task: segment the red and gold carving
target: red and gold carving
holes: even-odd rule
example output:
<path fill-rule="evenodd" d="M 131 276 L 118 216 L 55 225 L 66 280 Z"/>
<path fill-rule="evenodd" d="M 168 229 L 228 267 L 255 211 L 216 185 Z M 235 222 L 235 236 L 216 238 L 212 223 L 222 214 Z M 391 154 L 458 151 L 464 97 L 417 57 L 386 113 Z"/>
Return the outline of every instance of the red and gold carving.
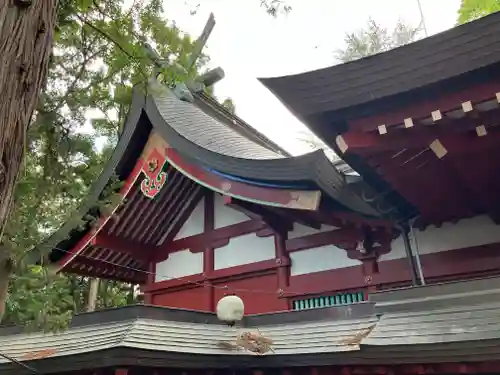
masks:
<path fill-rule="evenodd" d="M 142 193 L 147 197 L 152 199 L 156 197 L 166 182 L 168 178 L 168 174 L 164 170 L 165 165 L 167 162 L 165 157 L 155 148 L 149 155 L 143 164 L 141 171 L 145 176 L 140 185 Z"/>

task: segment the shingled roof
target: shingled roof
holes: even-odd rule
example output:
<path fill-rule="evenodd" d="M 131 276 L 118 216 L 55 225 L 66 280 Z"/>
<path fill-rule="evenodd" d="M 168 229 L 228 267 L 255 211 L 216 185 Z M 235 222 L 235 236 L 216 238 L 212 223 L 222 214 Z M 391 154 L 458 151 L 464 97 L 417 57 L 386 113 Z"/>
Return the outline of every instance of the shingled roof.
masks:
<path fill-rule="evenodd" d="M 500 62 L 500 13 L 495 13 L 488 16 L 398 48 L 354 61 L 304 73 L 280 77 L 259 79 L 268 88 L 295 114 L 300 118 L 305 119 L 321 113 L 335 112 L 421 88 L 458 77 L 473 71 L 482 69 Z M 360 117 L 359 109 L 353 115 Z"/>
<path fill-rule="evenodd" d="M 478 280 L 440 284 L 370 294 L 370 301 L 358 304 L 294 312 L 246 316 L 238 328 L 222 325 L 213 314 L 183 310 L 149 306 L 132 306 L 79 315 L 74 318 L 72 325 L 67 331 L 57 334 L 21 333 L 15 328 L 0 328 L 0 346 L 2 353 L 27 363 L 45 373 L 112 366 L 139 365 L 147 357 L 149 366 L 185 368 L 218 368 L 287 367 L 317 365 L 442 363 L 443 362 L 495 360 L 500 359 L 500 324 L 498 318 L 500 277 Z M 240 350 L 221 349 L 220 342 L 232 343 L 238 332 L 258 330 L 273 340 L 275 352 L 259 356 Z M 0 373 L 24 374 L 23 369 L 6 359 L 0 359 Z"/>

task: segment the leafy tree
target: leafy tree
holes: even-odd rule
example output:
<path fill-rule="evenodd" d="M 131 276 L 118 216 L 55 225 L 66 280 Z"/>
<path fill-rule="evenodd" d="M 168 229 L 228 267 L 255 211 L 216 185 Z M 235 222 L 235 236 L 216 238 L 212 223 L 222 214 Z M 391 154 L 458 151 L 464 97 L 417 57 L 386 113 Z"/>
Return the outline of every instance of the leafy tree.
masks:
<path fill-rule="evenodd" d="M 366 28 L 361 29 L 351 33 L 347 33 L 345 37 L 345 43 L 346 45 L 344 49 L 338 49 L 335 53 L 335 58 L 341 62 L 345 63 L 375 54 L 387 51 L 397 47 L 402 46 L 415 41 L 418 36 L 420 31 L 420 27 L 414 28 L 401 22 L 399 22 L 391 32 L 377 24 L 373 19 L 369 19 Z M 313 135 L 308 133 L 303 133 L 298 138 L 312 149 L 323 149 L 329 158 L 334 161 L 339 160 L 338 156 L 325 144 Z"/>
<path fill-rule="evenodd" d="M 458 19 L 458 23 L 461 24 L 480 18 L 484 16 L 495 12 L 500 11 L 500 0 L 462 0 L 461 5 L 459 11 Z"/>
<path fill-rule="evenodd" d="M 335 52 L 335 57 L 342 62 L 347 62 L 390 50 L 394 48 L 408 44 L 416 40 L 420 31 L 420 27 L 414 28 L 399 21 L 393 30 L 389 31 L 378 24 L 372 19 L 369 19 L 367 27 L 345 35 L 345 40 L 346 47 Z"/>
<path fill-rule="evenodd" d="M 87 309 L 87 298 L 92 282 L 87 278 L 65 275 L 53 275 L 44 267 L 27 267 L 22 261 L 29 250 L 70 218 L 76 226 L 81 224 L 80 217 L 71 215 L 84 199 L 92 182 L 97 178 L 121 131 L 121 125 L 130 105 L 133 86 L 142 83 L 151 76 L 154 66 L 144 47 L 145 42 L 155 46 L 162 57 L 186 67 L 194 45 L 192 39 L 178 29 L 174 22 L 163 19 L 162 0 L 136 1 L 130 8 L 125 8 L 121 0 L 61 0 L 57 15 L 55 42 L 45 86 L 26 137 L 26 152 L 25 167 L 18 183 L 14 209 L 3 237 L 4 251 L 12 267 L 3 276 L 11 279 L 4 323 L 24 323 L 52 329 L 64 326 L 68 316 Z M 131 285 L 104 281 L 99 284 L 97 308 L 124 304 L 131 300 Z M 183 79 L 197 75 L 209 59 L 202 54 L 192 69 L 188 70 L 185 77 L 178 77 L 179 69 L 166 67 L 162 76 Z M 104 202 L 103 211 L 115 202 Z M 6 298 L 6 292 L 0 290 L 0 298 Z M 96 148 L 97 139 L 105 146 Z M 89 113 L 94 113 L 90 125 L 88 119 Z"/>
<path fill-rule="evenodd" d="M 0 1 L 0 90 L 2 94 L 0 100 L 0 127 L 1 131 L 0 144 L 0 233 L 4 232 L 5 226 L 12 207 L 15 187 L 22 161 L 23 156 L 26 131 L 37 102 L 37 97 L 45 82 L 53 36 L 53 30 L 56 18 L 56 12 L 57 0 L 43 0 L 25 1 Z M 9 249 L 2 243 L 0 247 L 0 306 L 4 304 L 8 281 L 8 277 L 13 267 Z M 0 317 L 4 310 L 0 307 Z"/>
<path fill-rule="evenodd" d="M 10 206 L 14 205 L 8 226 L 4 228 L 0 253 L 0 322 L 5 311 L 4 323 L 21 323 L 55 329 L 64 326 L 69 315 L 87 310 L 91 285 L 98 285 L 89 278 L 51 273 L 44 267 L 27 267 L 22 260 L 29 251 L 63 223 L 69 220 L 77 227 L 81 222 L 79 215 L 70 215 L 83 201 L 91 184 L 99 174 L 121 132 L 121 125 L 130 105 L 132 86 L 146 82 L 155 66 L 144 48 L 145 43 L 153 45 L 161 56 L 173 64 L 162 72 L 164 77 L 182 80 L 197 75 L 209 59 L 202 54 L 195 65 L 181 76 L 175 65 L 186 67 L 193 48 L 193 41 L 176 26 L 175 22 L 163 19 L 162 0 L 136 0 L 126 9 L 123 0 L 60 0 L 56 13 L 56 0 L 32 0 L 31 5 L 19 10 L 11 7 L 11 3 L 30 4 L 22 0 L 12 0 L 0 5 L 0 46 L 8 46 L 9 50 L 1 51 L 3 63 L 0 67 L 0 88 L 5 95 L 0 100 L 0 119 L 4 136 L 0 140 L 0 147 L 4 156 L 3 176 L 0 180 L 0 230 L 4 225 Z M 135 299 L 134 286 L 101 280 L 96 302 L 97 308 L 123 305 Z M 26 56 L 27 67 L 21 64 L 19 71 L 34 80 L 20 98 L 14 95 L 20 84 L 26 84 L 25 75 L 5 71 L 6 67 L 18 67 L 15 57 Z M 260 2 L 271 16 L 290 9 L 281 1 Z M 20 175 L 14 197 L 14 183 L 19 170 L 23 150 L 26 151 L 24 170 Z M 39 41 L 29 48 L 22 36 Z M 234 104 L 228 98 L 223 105 L 234 112 Z M 110 199 L 100 206 L 101 211 L 115 203 Z M 55 34 L 54 48 L 49 44 Z M 94 113 L 90 125 L 88 113 Z M 33 111 L 32 124 L 26 132 Z M 9 279 L 9 298 L 6 292 Z M 98 140 L 102 147 L 95 148 Z M 40 88 L 42 93 L 36 101 Z M 22 109 L 19 103 L 26 103 Z"/>

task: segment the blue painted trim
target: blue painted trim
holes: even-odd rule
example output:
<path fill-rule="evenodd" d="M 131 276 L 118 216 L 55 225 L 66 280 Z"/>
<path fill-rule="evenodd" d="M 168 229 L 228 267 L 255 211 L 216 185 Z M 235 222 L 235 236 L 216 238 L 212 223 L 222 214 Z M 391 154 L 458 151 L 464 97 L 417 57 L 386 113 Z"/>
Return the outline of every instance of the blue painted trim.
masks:
<path fill-rule="evenodd" d="M 290 184 L 284 183 L 285 184 L 267 182 L 255 180 L 247 179 L 235 176 L 220 172 L 219 171 L 207 168 L 203 168 L 217 175 L 225 178 L 229 180 L 245 183 L 257 186 L 273 188 L 280 189 L 288 189 L 309 190 L 313 190 L 318 188 L 313 187 L 309 184 L 305 183 Z"/>

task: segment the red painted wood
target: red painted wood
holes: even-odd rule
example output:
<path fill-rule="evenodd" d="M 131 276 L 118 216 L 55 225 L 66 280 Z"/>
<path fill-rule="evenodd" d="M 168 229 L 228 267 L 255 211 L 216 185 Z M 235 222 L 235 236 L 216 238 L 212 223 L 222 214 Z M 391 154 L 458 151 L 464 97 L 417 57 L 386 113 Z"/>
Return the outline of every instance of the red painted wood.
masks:
<path fill-rule="evenodd" d="M 204 213 L 204 233 L 209 233 L 213 231 L 215 227 L 215 211 L 214 192 L 208 192 L 205 196 Z M 214 271 L 214 243 L 207 245 L 204 250 L 203 259 L 203 272 L 206 277 L 212 275 Z M 216 302 L 215 301 L 213 285 L 211 281 L 208 279 L 205 283 L 206 287 L 205 292 L 207 307 L 208 311 L 215 311 Z"/>
<path fill-rule="evenodd" d="M 172 213 L 167 223 L 163 222 L 162 225 L 169 225 L 170 229 L 168 236 L 164 237 L 160 240 L 162 244 L 166 244 L 171 243 L 180 230 L 184 224 L 189 218 L 194 210 L 203 197 L 204 193 L 202 187 L 198 185 L 194 184 L 190 190 L 182 199 L 186 201 L 184 203 L 177 212 Z"/>
<path fill-rule="evenodd" d="M 116 252 L 131 255 L 135 259 L 141 260 L 147 262 L 159 251 L 157 246 L 146 245 L 132 241 L 123 239 L 123 238 L 106 234 L 107 233 L 100 232 L 91 242 L 92 246 L 101 247 L 107 249 L 112 250 Z"/>
<path fill-rule="evenodd" d="M 500 361 L 478 361 L 467 363 L 460 362 L 450 363 L 434 363 L 418 364 L 392 365 L 390 363 L 378 365 L 318 366 L 314 366 L 274 369 L 263 369 L 244 370 L 234 369 L 229 371 L 225 370 L 199 370 L 167 368 L 145 367 L 130 369 L 128 375 L 170 375 L 174 374 L 185 375 L 246 375 L 250 374 L 255 375 L 277 374 L 286 375 L 426 375 L 449 374 L 495 374 L 500 373 Z M 99 373 L 91 375 L 101 375 L 100 371 Z M 101 374 L 111 375 L 106 372 Z"/>
<path fill-rule="evenodd" d="M 285 207 L 292 205 L 298 200 L 297 195 L 304 194 L 310 195 L 313 192 L 307 191 L 284 189 L 268 188 L 225 179 L 198 166 L 186 162 L 174 149 L 167 145 L 165 148 L 166 157 L 178 170 L 182 170 L 184 174 L 193 179 L 200 181 L 206 186 L 220 192 L 243 199 L 261 202 L 262 204 L 271 203 L 274 205 L 279 205 Z M 316 206 L 305 207 L 304 205 L 303 209 L 316 210 Z"/>
<path fill-rule="evenodd" d="M 438 139 L 448 151 L 449 154 L 471 154 L 491 148 L 496 147 L 500 139 L 499 133 L 490 129 L 487 136 L 480 137 L 474 132 L 460 134 L 448 131 L 440 131 L 430 128 L 415 127 L 404 131 L 400 131 L 395 134 L 388 133 L 383 135 L 372 133 L 356 132 L 352 131 L 342 134 L 342 138 L 348 147 L 345 153 L 351 153 L 368 156 L 381 152 L 393 151 L 395 153 L 405 149 L 407 153 L 413 151 L 429 146 L 432 142 Z"/>
<path fill-rule="evenodd" d="M 245 314 L 256 314 L 268 312 L 288 310 L 288 303 L 286 299 L 280 297 L 278 291 L 279 287 L 278 282 L 278 278 L 275 272 L 267 274 L 255 275 L 251 277 L 214 284 L 220 286 L 228 286 L 229 290 L 234 289 L 245 289 L 255 291 L 253 292 L 247 292 L 237 291 L 236 294 L 243 299 L 245 306 Z M 215 296 L 216 302 L 227 293 L 225 289 L 215 289 Z"/>
<path fill-rule="evenodd" d="M 210 275 L 197 274 L 177 279 L 161 281 L 152 285 L 147 285 L 143 287 L 143 292 L 151 292 L 173 288 L 192 287 L 194 283 L 201 283 L 206 280 L 219 281 L 222 279 L 227 280 L 238 277 L 246 277 L 250 274 L 268 271 L 276 269 L 280 266 L 275 259 L 262 261 L 213 271 Z M 285 261 L 281 264 L 286 265 L 290 264 Z"/>
<path fill-rule="evenodd" d="M 252 314 L 288 310 L 288 301 L 279 294 L 278 276 L 273 268 L 266 271 L 260 270 L 252 274 L 242 275 L 237 275 L 239 278 L 217 280 L 206 282 L 206 287 L 202 286 L 185 285 L 183 289 L 164 289 L 151 292 L 153 304 L 158 305 L 177 308 L 191 309 L 205 311 L 214 311 L 214 307 L 221 298 L 229 293 L 233 293 L 241 297 L 245 301 L 245 314 Z M 213 297 L 212 301 L 207 301 L 207 290 L 209 285 L 213 285 Z"/>
<path fill-rule="evenodd" d="M 66 265 L 68 265 L 75 256 L 83 251 L 93 238 L 104 226 L 110 218 L 112 216 L 106 216 L 99 219 L 96 229 L 88 231 L 84 237 L 80 239 L 76 245 L 64 256 L 58 262 L 59 271 L 63 270 Z M 141 159 L 139 159 L 136 164 L 133 170 L 126 180 L 119 193 L 124 199 L 130 191 L 134 183 L 138 177 L 141 171 L 144 161 Z"/>
<path fill-rule="evenodd" d="M 441 112 L 445 112 L 461 108 L 461 103 L 468 101 L 475 103 L 491 99 L 495 99 L 495 93 L 500 91 L 500 82 L 490 82 L 482 84 L 436 98 L 429 98 L 429 100 L 424 101 L 375 116 L 366 117 L 349 121 L 349 129 L 355 130 L 366 131 L 376 130 L 378 126 L 384 124 L 388 127 L 403 123 L 405 118 L 411 117 L 415 119 L 430 117 L 432 111 L 439 109 Z"/>
<path fill-rule="evenodd" d="M 405 285 L 411 281 L 411 276 L 406 258 L 378 262 L 379 272 L 370 275 L 369 283 L 365 278 L 362 265 L 290 277 L 290 286 L 286 291 L 288 296 L 297 296 L 328 293 L 332 291 L 358 290 L 368 286 L 375 286 L 379 289 Z M 500 243 L 422 255 L 421 262 L 425 278 L 429 282 L 434 282 L 464 279 L 500 274 Z"/>
<path fill-rule="evenodd" d="M 289 286 L 290 272 L 290 268 L 291 262 L 288 254 L 286 250 L 286 235 L 277 232 L 274 236 L 275 249 L 276 253 L 276 260 L 278 263 L 277 276 L 278 274 L 278 288 L 284 290 Z"/>
<path fill-rule="evenodd" d="M 365 235 L 362 229 L 363 228 L 345 227 L 343 228 L 337 229 L 325 232 L 316 233 L 311 235 L 289 239 L 285 243 L 287 252 L 293 252 L 329 245 L 336 245 L 346 247 L 355 246 L 356 242 L 364 240 Z M 373 240 L 377 242 L 385 243 L 393 235 L 384 231 L 373 231 Z"/>
<path fill-rule="evenodd" d="M 208 233 L 204 233 L 188 237 L 173 241 L 172 243 L 161 246 L 155 259 L 158 262 L 166 259 L 168 253 L 181 250 L 189 249 L 194 252 L 201 252 L 205 248 L 206 244 L 218 241 L 240 236 L 254 232 L 264 228 L 266 224 L 256 221 L 251 220 L 222 228 L 218 228 Z"/>
<path fill-rule="evenodd" d="M 207 289 L 203 287 L 197 287 L 189 289 L 179 290 L 167 293 L 152 294 L 152 300 L 154 305 L 176 308 L 188 309 L 202 311 L 212 311 L 207 303 L 206 296 Z"/>

